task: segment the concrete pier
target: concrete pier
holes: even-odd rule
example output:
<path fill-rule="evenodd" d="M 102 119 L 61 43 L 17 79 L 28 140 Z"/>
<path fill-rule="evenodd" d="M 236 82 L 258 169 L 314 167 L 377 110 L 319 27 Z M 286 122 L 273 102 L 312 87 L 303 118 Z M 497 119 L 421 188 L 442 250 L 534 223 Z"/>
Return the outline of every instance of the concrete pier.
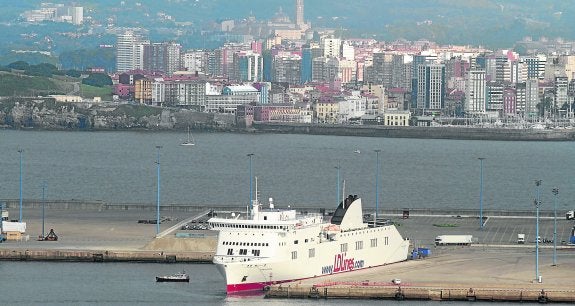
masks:
<path fill-rule="evenodd" d="M 423 300 L 446 301 L 478 301 L 511 302 L 566 303 L 571 303 L 575 302 L 575 290 L 511 289 L 469 288 L 470 289 L 454 288 L 404 287 L 400 286 L 394 287 L 388 286 L 370 285 L 368 282 L 357 286 L 352 285 L 344 286 L 318 286 L 280 285 L 272 286 L 266 293 L 266 298 L 320 299 L 377 299 L 400 300 Z"/>
<path fill-rule="evenodd" d="M 50 261 L 73 262 L 139 262 L 162 263 L 212 263 L 213 252 L 174 252 L 152 251 L 131 251 L 83 250 L 65 250 L 43 249 L 0 249 L 0 260 L 13 261 Z"/>

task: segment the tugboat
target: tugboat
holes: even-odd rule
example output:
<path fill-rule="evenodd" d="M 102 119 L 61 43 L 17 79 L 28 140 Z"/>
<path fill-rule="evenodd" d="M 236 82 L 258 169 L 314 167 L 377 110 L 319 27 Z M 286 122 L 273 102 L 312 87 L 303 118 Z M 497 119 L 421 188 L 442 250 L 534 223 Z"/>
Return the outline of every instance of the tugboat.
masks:
<path fill-rule="evenodd" d="M 156 276 L 156 282 L 189 282 L 189 276 L 183 270 L 183 272 L 165 276 Z"/>

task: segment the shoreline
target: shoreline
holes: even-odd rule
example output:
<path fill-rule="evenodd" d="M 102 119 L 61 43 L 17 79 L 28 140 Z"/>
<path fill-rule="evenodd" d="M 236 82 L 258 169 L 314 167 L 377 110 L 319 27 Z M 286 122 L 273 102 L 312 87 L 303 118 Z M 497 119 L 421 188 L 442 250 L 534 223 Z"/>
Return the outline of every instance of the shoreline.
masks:
<path fill-rule="evenodd" d="M 575 141 L 575 129 L 528 129 L 494 128 L 451 126 L 423 127 L 408 126 L 404 127 L 365 125 L 359 125 L 355 126 L 349 125 L 311 124 L 254 122 L 252 127 L 246 128 L 231 127 L 191 129 L 195 132 L 216 133 L 259 134 L 297 134 L 365 137 L 399 138 L 426 139 L 469 140 L 508 141 Z M 137 127 L 133 128 L 91 128 L 87 129 L 71 128 L 22 127 L 16 128 L 6 126 L 0 126 L 3 130 L 26 131 L 41 131 L 56 132 L 60 131 L 81 132 L 144 132 L 155 133 L 184 131 L 185 128 L 168 127 L 148 128 Z"/>

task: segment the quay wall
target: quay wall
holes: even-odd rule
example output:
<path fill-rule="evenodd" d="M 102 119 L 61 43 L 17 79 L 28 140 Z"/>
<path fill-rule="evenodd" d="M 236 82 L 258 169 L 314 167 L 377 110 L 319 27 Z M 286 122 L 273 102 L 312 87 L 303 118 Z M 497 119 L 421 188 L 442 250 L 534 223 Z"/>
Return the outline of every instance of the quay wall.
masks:
<path fill-rule="evenodd" d="M 73 250 L 47 249 L 0 249 L 0 260 L 9 261 L 51 261 L 74 262 L 138 262 L 161 263 L 174 263 L 178 262 L 193 263 L 212 263 L 214 252 L 174 252 L 152 251 L 131 251 Z"/>
<path fill-rule="evenodd" d="M 353 136 L 399 138 L 442 139 L 479 140 L 533 141 L 570 141 L 575 140 L 575 130 L 565 129 L 518 129 L 496 128 L 439 127 L 417 127 L 413 126 L 403 127 L 367 125 L 345 125 L 323 124 L 270 123 L 254 122 L 252 127 L 258 132 L 275 133 L 303 134 L 326 135 Z"/>
<path fill-rule="evenodd" d="M 35 199 L 24 199 L 22 204 L 23 208 L 30 209 L 41 209 L 44 204 L 46 209 L 55 209 L 96 210 L 127 210 L 131 211 L 135 210 L 152 211 L 157 210 L 156 203 L 107 203 L 103 201 L 73 200 L 48 200 L 44 201 Z M 443 209 L 425 208 L 398 208 L 394 209 L 384 209 L 383 213 L 387 215 L 403 215 L 404 211 L 408 211 L 410 215 L 419 215 L 465 217 L 477 217 L 479 214 L 478 209 L 441 208 Z M 195 212 L 199 210 L 205 210 L 212 209 L 215 211 L 242 211 L 246 208 L 235 205 L 228 205 L 222 204 L 218 205 L 200 204 L 172 204 L 169 203 L 161 205 L 160 210 L 166 212 L 172 211 L 177 212 Z M 534 212 L 531 210 L 496 210 L 484 209 L 482 214 L 486 217 L 491 216 L 509 216 L 534 217 Z M 324 212 L 328 213 L 336 209 L 328 209 L 315 207 L 306 204 L 297 206 L 298 211 L 313 213 Z M 0 203 L 7 209 L 19 209 L 19 199 L 0 199 Z M 539 214 L 543 217 L 552 217 L 554 213 L 553 210 L 541 210 Z M 366 213 L 371 212 L 372 207 L 364 207 Z M 559 214 L 560 219 L 564 217 L 564 215 Z"/>
<path fill-rule="evenodd" d="M 460 288 L 438 288 L 416 287 L 388 286 L 370 286 L 368 284 L 359 286 L 330 287 L 290 285 L 279 285 L 271 286 L 265 295 L 266 298 L 301 299 L 374 299 L 403 300 L 422 300 L 445 301 L 491 301 L 508 302 L 571 303 L 575 302 L 575 290 L 570 290 L 566 291 L 560 290 L 518 289 L 505 289 L 477 288 L 473 287 L 468 289 Z"/>

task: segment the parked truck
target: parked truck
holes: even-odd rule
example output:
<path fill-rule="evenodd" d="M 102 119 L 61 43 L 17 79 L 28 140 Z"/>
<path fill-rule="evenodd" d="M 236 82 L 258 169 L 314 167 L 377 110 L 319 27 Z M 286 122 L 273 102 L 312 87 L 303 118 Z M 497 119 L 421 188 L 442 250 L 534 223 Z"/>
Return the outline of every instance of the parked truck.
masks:
<path fill-rule="evenodd" d="M 517 243 L 520 244 L 524 244 L 525 242 L 525 234 L 523 234 L 519 233 L 518 235 L 517 233 Z"/>
<path fill-rule="evenodd" d="M 571 210 L 572 211 L 567 211 L 566 214 L 566 218 L 567 220 L 571 220 L 575 219 L 575 211 Z"/>
<path fill-rule="evenodd" d="M 440 235 L 435 238 L 435 244 L 436 246 L 447 245 L 471 245 L 472 243 L 472 239 L 473 239 L 472 235 Z"/>

